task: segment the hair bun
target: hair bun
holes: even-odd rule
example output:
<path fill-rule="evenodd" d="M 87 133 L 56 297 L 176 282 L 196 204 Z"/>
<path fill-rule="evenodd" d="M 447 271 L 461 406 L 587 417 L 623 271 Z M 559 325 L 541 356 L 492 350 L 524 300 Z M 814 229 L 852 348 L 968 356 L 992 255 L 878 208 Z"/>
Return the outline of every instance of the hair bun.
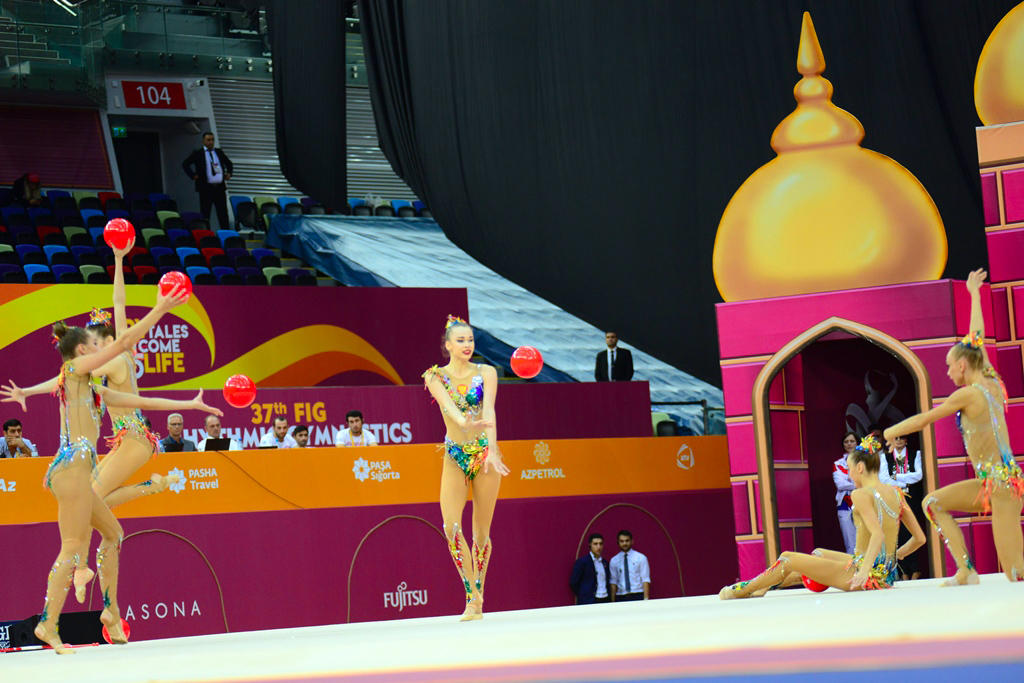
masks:
<path fill-rule="evenodd" d="M 63 321 L 59 321 L 54 323 L 52 327 L 52 332 L 55 338 L 62 339 L 66 333 L 68 329 L 66 325 Z"/>

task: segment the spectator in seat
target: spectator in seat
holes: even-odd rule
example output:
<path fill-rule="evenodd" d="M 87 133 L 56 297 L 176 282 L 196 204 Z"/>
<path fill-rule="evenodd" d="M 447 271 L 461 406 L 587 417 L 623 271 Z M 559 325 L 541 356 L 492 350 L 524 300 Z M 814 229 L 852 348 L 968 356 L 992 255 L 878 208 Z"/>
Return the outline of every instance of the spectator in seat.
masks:
<path fill-rule="evenodd" d="M 40 175 L 33 173 L 26 173 L 14 181 L 12 188 L 12 201 L 27 208 L 42 206 L 43 200 L 40 185 Z"/>
<path fill-rule="evenodd" d="M 196 444 L 192 441 L 184 438 L 183 433 L 184 426 L 183 417 L 180 413 L 173 413 L 168 416 L 167 421 L 168 436 L 160 441 L 160 447 L 162 452 L 193 452 L 197 450 Z"/>
<path fill-rule="evenodd" d="M 308 447 L 309 435 L 309 430 L 308 426 L 302 425 L 296 425 L 292 431 L 292 437 L 299 448 L 304 448 Z"/>
<path fill-rule="evenodd" d="M 641 553 L 632 548 L 633 540 L 631 532 L 627 530 L 621 530 L 617 537 L 620 552 L 612 558 L 609 564 L 611 597 L 613 602 L 644 600 L 649 599 L 650 576 L 648 559 Z"/>
<path fill-rule="evenodd" d="M 588 537 L 589 552 L 574 563 L 570 578 L 570 586 L 576 597 L 576 605 L 610 602 L 609 581 L 610 572 L 608 561 L 602 558 L 603 546 L 603 536 L 598 533 L 593 533 Z"/>
<path fill-rule="evenodd" d="M 350 410 L 346 415 L 347 429 L 339 431 L 335 441 L 335 446 L 340 447 L 347 447 L 378 446 L 377 440 L 373 433 L 364 428 L 363 414 L 358 410 Z"/>
<path fill-rule="evenodd" d="M 36 447 L 27 439 L 23 438 L 22 433 L 22 423 L 17 419 L 10 419 L 3 423 L 4 438 L 0 443 L 0 458 L 31 457 L 38 457 L 38 452 Z"/>
<path fill-rule="evenodd" d="M 631 351 L 617 348 L 618 337 L 616 332 L 608 331 L 605 336 L 607 349 L 597 354 L 595 366 L 595 381 L 601 382 L 608 381 L 631 381 L 634 372 Z"/>
<path fill-rule="evenodd" d="M 259 447 L 297 448 L 298 445 L 293 437 L 288 433 L 289 429 L 287 418 L 279 416 L 274 419 L 273 427 L 264 434 L 259 443 Z"/>
<path fill-rule="evenodd" d="M 226 438 L 222 433 L 222 426 L 220 417 L 213 414 L 207 414 L 205 422 L 205 430 L 207 438 L 202 439 L 198 445 L 198 451 L 206 451 L 207 439 L 215 439 Z M 231 438 L 228 450 L 235 451 L 242 450 L 242 446 L 235 439 Z"/>
<path fill-rule="evenodd" d="M 202 138 L 202 148 L 196 150 L 185 159 L 182 166 L 186 174 L 194 181 L 196 190 L 199 195 L 200 213 L 209 222 L 211 206 L 216 207 L 218 221 L 220 229 L 228 229 L 232 227 L 228 221 L 226 183 L 231 177 L 233 170 L 233 164 L 223 150 L 214 146 L 214 135 L 210 132 L 204 132 Z"/>

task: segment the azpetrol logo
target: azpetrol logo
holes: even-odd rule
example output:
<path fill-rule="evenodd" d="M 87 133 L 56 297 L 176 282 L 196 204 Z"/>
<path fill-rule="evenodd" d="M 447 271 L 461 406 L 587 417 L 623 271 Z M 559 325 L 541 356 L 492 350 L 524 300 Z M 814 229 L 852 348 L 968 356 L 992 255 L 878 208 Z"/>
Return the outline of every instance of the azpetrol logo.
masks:
<path fill-rule="evenodd" d="M 520 479 L 532 480 L 535 479 L 565 479 L 566 477 L 561 467 L 553 467 L 551 468 L 529 469 L 521 470 Z M 543 465 L 548 464 L 551 460 L 552 455 L 550 446 L 544 440 L 536 443 L 533 449 L 533 453 L 536 463 Z"/>
<path fill-rule="evenodd" d="M 352 470 L 355 478 L 360 482 L 365 482 L 368 478 L 378 482 L 400 479 L 400 472 L 392 469 L 390 461 L 386 460 L 381 460 L 369 461 L 361 457 L 354 461 Z"/>

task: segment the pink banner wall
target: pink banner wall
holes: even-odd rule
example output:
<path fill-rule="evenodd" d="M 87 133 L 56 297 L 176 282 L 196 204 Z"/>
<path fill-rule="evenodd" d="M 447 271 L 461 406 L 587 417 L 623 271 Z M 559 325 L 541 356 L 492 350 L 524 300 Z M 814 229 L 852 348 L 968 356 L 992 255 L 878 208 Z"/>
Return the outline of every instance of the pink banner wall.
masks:
<path fill-rule="evenodd" d="M 382 444 L 442 442 L 445 433 L 437 407 L 420 383 L 407 386 L 331 387 L 283 389 L 260 389 L 253 405 L 244 409 L 231 408 L 218 390 L 207 391 L 204 399 L 226 412 L 221 423 L 229 436 L 241 441 L 246 448 L 255 448 L 261 436 L 271 427 L 274 416 L 285 415 L 290 425 L 303 424 L 311 427 L 311 446 L 331 446 L 339 428 L 345 428 L 345 414 L 352 409 L 362 410 L 366 424 Z M 649 390 L 647 382 L 589 383 L 500 384 L 496 410 L 500 439 L 602 438 L 652 435 Z M 25 436 L 36 445 L 41 456 L 53 455 L 57 446 L 58 413 L 56 400 L 46 395 L 29 399 L 29 414 L 9 406 L 0 413 L 4 419 L 15 416 L 22 421 Z M 204 415 L 195 411 L 185 414 L 186 437 L 197 442 L 206 436 L 202 430 Z M 166 413 L 148 413 L 156 433 L 166 436 Z M 195 391 L 157 391 L 145 393 L 174 398 L 191 398 Z M 104 434 L 110 434 L 109 419 L 104 418 Z"/>
<path fill-rule="evenodd" d="M 119 592 L 122 616 L 130 622 L 133 640 L 335 623 L 460 614 L 464 604 L 462 590 L 441 532 L 437 504 L 411 505 L 126 519 Z M 615 534 L 623 527 L 633 531 L 635 547 L 650 558 L 653 598 L 672 597 L 690 595 L 714 593 L 737 577 L 729 489 L 689 492 L 499 500 L 492 528 L 493 556 L 486 586 L 486 606 L 490 612 L 574 604 L 567 581 L 582 538 L 593 530 L 604 534 L 608 559 L 615 553 Z M 0 621 L 25 618 L 40 611 L 46 576 L 58 548 L 59 538 L 55 524 L 0 526 L 0 547 L 18 548 L 17 561 L 7 562 L 0 590 Z M 69 597 L 68 611 L 102 608 L 99 591 L 94 588 L 85 608 Z"/>

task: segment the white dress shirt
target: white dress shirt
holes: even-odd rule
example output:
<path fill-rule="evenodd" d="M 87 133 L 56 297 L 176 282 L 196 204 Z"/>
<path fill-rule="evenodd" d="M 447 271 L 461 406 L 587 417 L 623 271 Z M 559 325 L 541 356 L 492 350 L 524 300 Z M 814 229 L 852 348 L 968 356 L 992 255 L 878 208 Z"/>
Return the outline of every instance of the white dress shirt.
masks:
<path fill-rule="evenodd" d="M 651 582 L 647 557 L 638 551 L 631 549 L 628 553 L 628 566 L 630 585 L 629 594 L 643 593 L 643 584 Z M 610 560 L 610 583 L 616 586 L 618 595 L 625 595 L 625 580 L 623 574 L 623 563 L 627 556 L 622 552 L 620 552 Z"/>
<path fill-rule="evenodd" d="M 599 557 L 595 556 L 591 552 L 591 557 L 594 563 L 597 581 L 597 586 L 595 596 L 597 598 L 604 598 L 608 596 L 607 585 L 605 575 L 604 561 Z"/>
<path fill-rule="evenodd" d="M 916 455 L 914 460 L 913 469 L 908 469 L 907 473 L 898 473 L 894 475 L 890 475 L 886 454 L 882 451 L 880 455 L 879 479 L 884 483 L 898 487 L 906 491 L 909 485 L 917 483 L 921 481 L 923 476 L 921 452 L 917 450 Z M 901 459 L 909 459 L 909 454 L 906 448 L 901 451 L 896 451 L 892 454 L 897 458 L 897 462 Z"/>
<path fill-rule="evenodd" d="M 298 448 L 298 445 L 290 433 L 286 434 L 282 441 L 278 441 L 273 429 L 269 429 L 263 436 L 260 441 L 259 446 L 264 447 L 274 446 L 278 448 Z"/>
<path fill-rule="evenodd" d="M 837 507 L 841 506 L 845 498 L 856 488 L 852 480 L 849 475 L 847 460 L 848 455 L 844 455 L 834 462 L 833 476 L 833 480 L 837 490 L 835 498 Z"/>
<path fill-rule="evenodd" d="M 335 446 L 340 447 L 356 447 L 377 445 L 377 440 L 371 431 L 364 426 L 360 435 L 353 437 L 349 429 L 340 430 L 335 440 Z"/>
<path fill-rule="evenodd" d="M 223 171 L 223 167 L 220 159 L 215 150 L 203 148 L 206 172 L 207 179 L 210 184 L 216 184 L 224 182 Z"/>
<path fill-rule="evenodd" d="M 12 458 L 16 456 L 11 452 L 5 439 L 0 433 L 0 458 Z M 30 457 L 38 457 L 38 451 L 36 446 L 31 441 L 26 438 L 22 437 L 22 440 L 30 452 Z"/>
<path fill-rule="evenodd" d="M 613 374 L 613 370 L 614 356 L 617 349 L 616 347 L 611 347 L 613 348 L 608 349 L 607 357 L 608 373 L 608 377 L 609 381 L 614 381 Z"/>
<path fill-rule="evenodd" d="M 241 446 L 233 437 L 230 441 L 229 450 L 232 451 L 236 451 L 243 450 Z M 205 438 L 198 443 L 197 448 L 198 451 L 205 451 L 206 447 L 207 439 Z"/>

